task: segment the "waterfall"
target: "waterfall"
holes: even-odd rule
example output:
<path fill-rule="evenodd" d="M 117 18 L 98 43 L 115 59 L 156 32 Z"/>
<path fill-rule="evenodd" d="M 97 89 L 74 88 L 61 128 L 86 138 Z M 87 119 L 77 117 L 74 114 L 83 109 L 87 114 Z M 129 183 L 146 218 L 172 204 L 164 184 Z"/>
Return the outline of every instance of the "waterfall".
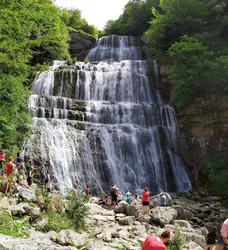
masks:
<path fill-rule="evenodd" d="M 63 62 L 55 61 L 52 67 L 46 72 L 38 73 L 32 87 L 34 94 L 30 96 L 29 109 L 33 117 L 34 127 L 34 135 L 27 144 L 25 150 L 35 165 L 40 165 L 43 169 L 50 167 L 56 184 L 62 191 L 66 188 L 72 188 L 76 183 L 82 190 L 88 184 L 95 194 L 105 191 L 115 184 L 123 191 L 128 190 L 132 191 L 142 189 L 147 186 L 151 192 L 156 193 L 161 191 L 178 192 L 183 192 L 191 189 L 191 185 L 181 157 L 177 150 L 176 141 L 178 130 L 174 109 L 162 102 L 159 92 L 156 88 L 158 81 L 158 68 L 156 62 L 154 62 L 155 83 L 151 83 L 148 77 L 148 70 L 146 62 L 142 58 L 139 42 L 135 37 L 113 35 L 99 39 L 96 46 L 88 55 L 89 63 L 78 62 L 72 66 L 68 66 Z"/>

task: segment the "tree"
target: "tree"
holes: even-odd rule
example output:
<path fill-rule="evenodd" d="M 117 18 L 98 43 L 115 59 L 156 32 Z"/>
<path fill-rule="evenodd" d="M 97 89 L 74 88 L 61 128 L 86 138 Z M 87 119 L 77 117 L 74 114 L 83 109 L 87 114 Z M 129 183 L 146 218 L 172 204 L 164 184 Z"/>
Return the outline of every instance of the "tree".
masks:
<path fill-rule="evenodd" d="M 83 18 L 82 19 L 81 11 L 77 9 L 74 8 L 70 9 L 63 8 L 62 10 L 61 8 L 61 17 L 64 22 L 66 26 L 72 28 L 77 31 L 82 31 L 95 37 L 99 36 L 98 35 L 98 31 L 93 25 L 89 25 L 87 21 Z"/>
<path fill-rule="evenodd" d="M 107 24 L 104 31 L 106 35 L 116 34 L 121 35 L 128 35 L 139 36 L 143 34 L 149 27 L 149 22 L 153 16 L 152 14 L 151 7 L 158 8 L 158 0 L 149 0 L 145 1 L 139 0 L 133 0 L 128 2 L 125 6 L 123 14 L 116 20 L 114 21 L 112 20 L 107 22 Z"/>
<path fill-rule="evenodd" d="M 185 36 L 180 41 L 173 44 L 170 48 L 168 53 L 171 58 L 173 62 L 173 66 L 172 73 L 170 78 L 175 81 L 176 85 L 175 93 L 172 102 L 177 108 L 181 108 L 188 103 L 193 100 L 196 96 L 201 95 L 207 91 L 210 87 L 210 85 L 213 81 L 214 77 L 210 72 L 214 66 L 208 51 L 206 47 L 201 43 L 194 38 Z"/>
<path fill-rule="evenodd" d="M 28 97 L 30 93 L 26 85 L 29 75 L 37 65 L 50 62 L 54 59 L 65 59 L 69 58 L 68 47 L 68 30 L 64 23 L 60 17 L 60 10 L 49 0 L 10 0 L 2 0 L 0 3 L 0 133 L 1 139 L 0 146 L 6 148 L 11 149 L 18 146 L 19 148 L 23 143 L 24 138 L 29 132 L 29 125 L 32 121 L 27 107 Z"/>
<path fill-rule="evenodd" d="M 147 30 L 146 35 L 148 43 L 148 49 L 153 52 L 157 50 L 165 52 L 173 43 L 179 40 L 181 36 L 188 35 L 192 35 L 198 32 L 202 31 L 207 14 L 207 10 L 202 2 L 198 0 L 160 0 L 160 9 L 153 8 L 153 15 L 156 17 L 150 23 L 150 28 Z"/>

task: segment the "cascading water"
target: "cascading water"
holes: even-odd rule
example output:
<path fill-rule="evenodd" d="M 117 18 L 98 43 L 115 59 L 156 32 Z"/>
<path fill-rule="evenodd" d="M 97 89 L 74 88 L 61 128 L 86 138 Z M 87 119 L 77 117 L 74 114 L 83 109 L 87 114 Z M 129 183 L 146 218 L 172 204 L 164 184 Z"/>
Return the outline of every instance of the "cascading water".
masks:
<path fill-rule="evenodd" d="M 34 94 L 30 96 L 29 108 L 33 116 L 35 134 L 28 143 L 25 150 L 34 163 L 51 169 L 56 183 L 60 189 L 71 188 L 75 184 L 82 188 L 88 185 L 97 193 L 110 188 L 115 183 L 123 191 L 141 189 L 147 186 L 149 190 L 155 193 L 162 191 L 183 192 L 192 188 L 180 155 L 176 151 L 175 139 L 178 133 L 175 113 L 172 107 L 162 104 L 159 91 L 149 81 L 146 62 L 142 60 L 141 52 L 136 37 L 114 36 L 100 38 L 95 48 L 91 50 L 88 56 L 90 63 L 79 62 L 72 66 L 67 66 L 62 62 L 56 62 L 48 72 L 38 73 L 32 87 Z M 155 61 L 155 74 L 158 69 Z"/>

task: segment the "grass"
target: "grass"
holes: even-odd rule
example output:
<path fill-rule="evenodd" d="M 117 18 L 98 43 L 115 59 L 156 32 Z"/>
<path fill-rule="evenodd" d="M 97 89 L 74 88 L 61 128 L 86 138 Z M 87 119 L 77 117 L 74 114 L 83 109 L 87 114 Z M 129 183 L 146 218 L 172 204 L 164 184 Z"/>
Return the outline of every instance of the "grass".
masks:
<path fill-rule="evenodd" d="M 29 231 L 30 227 L 28 222 L 26 220 L 16 219 L 10 216 L 7 212 L 1 211 L 0 212 L 0 233 L 14 237 L 27 238 L 29 237 Z"/>
<path fill-rule="evenodd" d="M 46 232 L 53 230 L 57 232 L 57 233 L 64 229 L 73 229 L 73 226 L 72 221 L 71 221 L 66 213 L 60 213 L 52 211 L 50 211 L 46 214 L 45 213 L 44 218 L 47 219 L 47 224 L 42 228 L 37 227 L 36 229 L 41 231 Z"/>

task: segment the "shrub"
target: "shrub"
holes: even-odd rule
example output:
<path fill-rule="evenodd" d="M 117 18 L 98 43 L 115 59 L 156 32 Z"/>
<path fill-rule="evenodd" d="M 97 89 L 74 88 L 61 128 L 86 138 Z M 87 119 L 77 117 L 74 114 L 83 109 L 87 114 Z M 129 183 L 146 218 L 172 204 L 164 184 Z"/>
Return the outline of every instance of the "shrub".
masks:
<path fill-rule="evenodd" d="M 72 220 L 73 226 L 75 230 L 80 231 L 81 229 L 85 229 L 85 216 L 86 216 L 88 212 L 88 208 L 85 204 L 87 203 L 87 199 L 84 194 L 79 193 L 76 197 L 75 194 L 72 190 L 67 197 L 68 201 L 68 207 L 67 205 L 68 215 L 71 220 Z"/>
<path fill-rule="evenodd" d="M 53 211 L 49 211 L 44 217 L 48 221 L 46 225 L 41 229 L 42 228 L 38 228 L 36 229 L 40 230 L 44 232 L 47 232 L 53 230 L 57 232 L 59 232 L 64 229 L 73 229 L 72 221 L 71 221 L 66 213 L 58 213 Z"/>
<path fill-rule="evenodd" d="M 184 241 L 181 235 L 181 231 L 179 226 L 175 226 L 175 229 L 173 241 L 167 246 L 167 250 L 181 250 L 182 248 L 183 243 L 184 245 Z"/>
<path fill-rule="evenodd" d="M 42 209 L 40 210 L 46 210 L 46 211 L 50 210 L 50 206 L 49 205 L 52 199 L 51 194 L 50 196 L 50 192 L 49 194 L 45 189 L 37 188 L 35 193 L 36 197 L 36 201 L 37 205 Z"/>
<path fill-rule="evenodd" d="M 0 233 L 15 237 L 26 238 L 29 236 L 29 223 L 25 220 L 22 221 L 18 219 L 15 219 L 12 217 L 6 212 L 0 211 Z"/>

